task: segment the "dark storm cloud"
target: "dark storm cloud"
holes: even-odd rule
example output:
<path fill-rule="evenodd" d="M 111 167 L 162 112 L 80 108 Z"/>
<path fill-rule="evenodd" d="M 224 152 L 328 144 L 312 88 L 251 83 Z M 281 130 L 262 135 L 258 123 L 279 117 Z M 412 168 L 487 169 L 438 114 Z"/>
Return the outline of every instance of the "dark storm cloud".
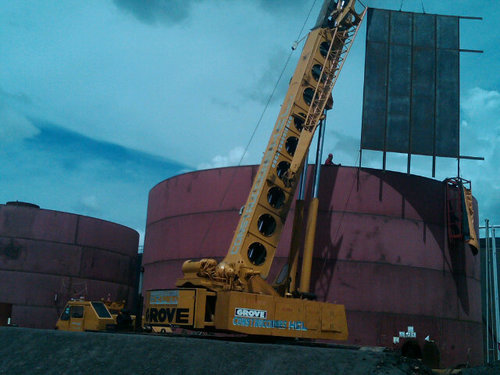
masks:
<path fill-rule="evenodd" d="M 3 102 L 17 102 L 23 104 L 33 104 L 32 100 L 28 95 L 23 92 L 14 93 L 10 93 L 4 90 L 0 86 L 0 100 Z"/>
<path fill-rule="evenodd" d="M 149 24 L 164 23 L 162 24 L 170 25 L 178 23 L 188 18 L 193 4 L 204 0 L 201 0 L 129 0 L 113 0 L 116 6 L 131 14 L 140 21 Z"/>
<path fill-rule="evenodd" d="M 275 86 L 276 88 L 271 99 L 270 103 L 273 104 L 277 102 L 282 101 L 285 96 L 288 89 L 289 83 L 293 75 L 294 67 L 294 62 L 289 62 L 285 70 L 283 70 L 288 57 L 288 51 L 278 47 L 269 59 L 266 67 L 259 79 L 255 82 L 253 86 L 246 91 L 242 92 L 245 98 L 262 104 L 266 104 Z M 280 78 L 282 71 L 283 73 Z"/>
<path fill-rule="evenodd" d="M 310 0 L 258 0 L 258 4 L 265 10 L 272 13 L 279 12 L 298 11 L 303 10 L 305 6 L 309 6 L 314 2 Z M 321 3 L 323 2 L 318 0 L 315 2 Z"/>
<path fill-rule="evenodd" d="M 360 145 L 359 137 L 351 135 L 341 131 L 338 131 L 339 124 L 333 116 L 327 118 L 326 127 L 326 134 L 323 152 L 323 163 L 327 154 L 332 153 L 334 162 L 343 165 L 352 165 L 357 166 L 359 162 L 359 143 Z M 333 115 L 332 111 L 328 111 L 328 115 Z M 366 155 L 363 159 L 367 159 Z"/>
<path fill-rule="evenodd" d="M 179 23 L 183 21 L 189 17 L 193 4 L 203 2 L 208 0 L 117 0 L 113 0 L 116 6 L 131 14 L 140 21 L 149 24 L 155 24 L 160 23 L 166 25 L 171 25 Z M 257 3 L 263 10 L 274 14 L 292 11 L 300 11 L 304 9 L 305 5 L 309 4 L 311 0 L 258 0 Z M 246 2 L 250 0 L 240 0 L 240 2 Z"/>
<path fill-rule="evenodd" d="M 145 223 L 148 191 L 155 185 L 166 178 L 180 173 L 190 168 L 184 164 L 108 142 L 98 141 L 56 125 L 32 119 L 28 119 L 39 132 L 16 142 L 4 143 L 0 149 L 0 176 L 10 183 L 0 193 L 0 203 L 12 200 L 21 200 L 36 203 L 45 208 L 73 212 L 97 217 L 126 225 L 143 232 Z"/>
<path fill-rule="evenodd" d="M 78 168 L 89 160 L 97 160 L 102 164 L 107 163 L 107 174 L 112 171 L 122 178 L 135 178 L 137 171 L 149 173 L 161 171 L 168 173 L 173 173 L 188 167 L 180 163 L 111 143 L 93 139 L 56 125 L 33 120 L 32 121 L 41 132 L 37 135 L 25 141 L 30 150 L 42 152 L 48 156 L 56 155 L 54 162 L 59 163 L 64 169 L 69 170 Z M 132 165 L 131 169 L 123 169 L 124 165 Z M 126 174 L 134 170 L 130 177 Z"/>

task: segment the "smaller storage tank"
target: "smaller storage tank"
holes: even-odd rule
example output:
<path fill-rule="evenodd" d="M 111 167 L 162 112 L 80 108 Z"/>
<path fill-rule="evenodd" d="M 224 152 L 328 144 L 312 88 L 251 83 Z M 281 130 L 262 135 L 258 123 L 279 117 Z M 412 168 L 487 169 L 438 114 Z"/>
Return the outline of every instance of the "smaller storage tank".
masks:
<path fill-rule="evenodd" d="M 137 293 L 136 281 L 137 257 L 139 234 L 133 229 L 114 223 L 90 217 L 63 212 L 41 209 L 36 205 L 17 202 L 10 202 L 0 206 L 0 325 L 9 322 L 23 327 L 44 328 L 53 328 L 62 308 L 70 298 L 82 296 L 91 299 L 109 298 L 113 300 L 127 300 L 130 308 Z"/>

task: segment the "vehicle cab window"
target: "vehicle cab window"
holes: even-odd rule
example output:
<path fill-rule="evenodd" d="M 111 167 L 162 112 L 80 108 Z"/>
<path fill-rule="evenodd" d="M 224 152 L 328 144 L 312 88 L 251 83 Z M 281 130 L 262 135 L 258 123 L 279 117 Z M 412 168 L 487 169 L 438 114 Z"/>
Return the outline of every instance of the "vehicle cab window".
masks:
<path fill-rule="evenodd" d="M 108 310 L 105 305 L 101 302 L 91 302 L 91 303 L 97 314 L 100 318 L 112 318 Z"/>
<path fill-rule="evenodd" d="M 69 320 L 70 316 L 70 308 L 68 305 L 64 310 L 62 314 L 61 315 L 60 319 L 61 321 L 65 321 Z"/>
<path fill-rule="evenodd" d="M 83 318 L 84 312 L 84 307 L 82 306 L 71 306 L 71 310 L 70 312 L 71 318 Z"/>

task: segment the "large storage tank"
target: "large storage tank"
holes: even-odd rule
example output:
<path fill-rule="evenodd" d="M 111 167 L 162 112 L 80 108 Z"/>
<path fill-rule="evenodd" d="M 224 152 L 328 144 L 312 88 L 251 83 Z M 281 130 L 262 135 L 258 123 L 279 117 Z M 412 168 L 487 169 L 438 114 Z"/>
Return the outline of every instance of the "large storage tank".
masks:
<path fill-rule="evenodd" d="M 9 317 L 11 323 L 24 327 L 45 328 L 53 328 L 62 308 L 70 298 L 83 296 L 92 299 L 110 298 L 114 300 L 127 300 L 130 305 L 137 294 L 135 279 L 137 265 L 138 233 L 133 229 L 117 224 L 90 217 L 56 211 L 41 209 L 34 205 L 15 203 L 0 206 L 0 324 L 5 324 Z"/>
<path fill-rule="evenodd" d="M 346 167 L 325 167 L 321 173 L 320 204 L 312 274 L 312 291 L 322 300 L 345 304 L 349 328 L 349 343 L 360 345 L 374 345 L 398 348 L 414 337 L 423 346 L 425 339 L 434 340 L 440 350 L 442 366 L 452 365 L 469 360 L 476 365 L 482 362 L 482 343 L 480 273 L 479 257 L 473 256 L 467 245 L 451 250 L 448 245 L 445 212 L 445 184 L 431 179 L 394 172 Z M 158 184 L 150 191 L 143 262 L 144 272 L 143 290 L 174 287 L 176 279 L 181 276 L 181 267 L 184 260 L 211 257 L 219 259 L 225 256 L 238 221 L 240 209 L 246 199 L 258 166 L 247 166 L 199 171 L 173 177 Z M 286 259 L 290 241 L 293 205 L 268 279 L 273 279 Z M 308 188 L 310 192 L 312 172 L 308 174 Z"/>

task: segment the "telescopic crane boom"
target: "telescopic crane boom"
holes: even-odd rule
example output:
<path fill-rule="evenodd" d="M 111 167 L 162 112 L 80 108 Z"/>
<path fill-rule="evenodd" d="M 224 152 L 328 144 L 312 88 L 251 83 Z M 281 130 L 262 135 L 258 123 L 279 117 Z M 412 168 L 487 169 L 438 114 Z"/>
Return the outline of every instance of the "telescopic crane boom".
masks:
<path fill-rule="evenodd" d="M 176 324 L 198 329 L 212 329 L 250 334 L 317 338 L 347 339 L 347 328 L 344 306 L 302 299 L 281 297 L 265 280 L 269 272 L 312 138 L 325 109 L 330 109 L 331 92 L 346 58 L 365 12 L 358 14 L 355 9 L 355 0 L 341 1 L 325 0 L 316 24 L 308 36 L 254 181 L 226 257 L 219 263 L 212 259 L 185 262 L 182 268 L 184 276 L 177 281 L 176 286 L 180 289 L 150 291 L 146 296 L 146 321 L 154 325 L 167 324 Z"/>

